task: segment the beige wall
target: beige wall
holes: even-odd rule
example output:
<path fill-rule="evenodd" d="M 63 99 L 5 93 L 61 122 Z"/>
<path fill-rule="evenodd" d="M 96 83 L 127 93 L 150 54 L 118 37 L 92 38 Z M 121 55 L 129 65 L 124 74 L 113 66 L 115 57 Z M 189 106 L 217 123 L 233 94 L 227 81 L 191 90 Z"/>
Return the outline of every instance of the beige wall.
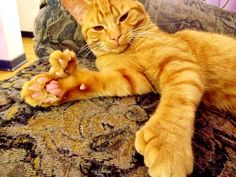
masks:
<path fill-rule="evenodd" d="M 5 45 L 5 48 L 7 48 L 7 51 L 0 51 L 2 52 L 6 52 L 8 53 L 4 55 L 9 57 L 5 58 L 0 58 L 0 60 L 12 60 L 18 57 L 24 53 L 22 42 L 22 40 L 20 30 L 19 20 L 17 7 L 16 0 L 0 0 L 0 10 L 1 26 L 2 30 L 1 31 L 3 38 L 6 41 L 0 41 L 0 45 Z"/>
<path fill-rule="evenodd" d="M 33 30 L 33 26 L 35 18 L 37 15 L 39 11 L 40 0 L 17 0 L 18 10 L 19 11 L 20 23 L 21 31 L 32 32 Z"/>

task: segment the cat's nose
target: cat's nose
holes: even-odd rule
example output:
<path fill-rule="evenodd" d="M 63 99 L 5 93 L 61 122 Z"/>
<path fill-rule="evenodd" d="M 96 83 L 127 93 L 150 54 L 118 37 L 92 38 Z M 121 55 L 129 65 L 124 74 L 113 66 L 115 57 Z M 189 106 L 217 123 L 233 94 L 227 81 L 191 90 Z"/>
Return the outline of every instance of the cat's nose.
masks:
<path fill-rule="evenodd" d="M 110 39 L 114 41 L 118 44 L 119 44 L 119 40 L 122 35 L 120 34 L 122 33 L 115 33 L 111 35 L 110 38 Z"/>

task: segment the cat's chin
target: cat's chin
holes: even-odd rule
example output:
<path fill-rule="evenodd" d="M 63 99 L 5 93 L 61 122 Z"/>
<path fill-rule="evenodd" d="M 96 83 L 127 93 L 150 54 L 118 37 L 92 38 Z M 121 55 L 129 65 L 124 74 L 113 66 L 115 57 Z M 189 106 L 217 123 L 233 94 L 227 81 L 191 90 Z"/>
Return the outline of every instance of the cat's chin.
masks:
<path fill-rule="evenodd" d="M 125 52 L 130 46 L 130 44 L 125 44 L 127 45 L 124 45 L 117 47 L 113 49 L 110 49 L 111 54 L 112 53 L 116 53 L 117 54 Z"/>

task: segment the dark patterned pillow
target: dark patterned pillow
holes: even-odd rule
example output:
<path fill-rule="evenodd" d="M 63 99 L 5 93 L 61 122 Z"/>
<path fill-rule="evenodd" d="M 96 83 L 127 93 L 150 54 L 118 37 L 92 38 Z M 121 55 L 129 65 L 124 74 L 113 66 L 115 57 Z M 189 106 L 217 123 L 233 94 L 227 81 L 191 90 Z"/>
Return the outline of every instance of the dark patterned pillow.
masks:
<path fill-rule="evenodd" d="M 214 6 L 209 5 L 200 0 L 160 0 L 140 0 L 145 6 L 154 22 L 160 26 L 164 30 L 172 33 L 184 29 L 189 28 L 231 35 L 236 35 L 236 14 L 225 11 Z M 78 56 L 82 57 L 91 58 L 91 55 L 87 55 L 88 51 L 83 48 L 85 43 L 80 32 L 80 27 L 73 18 L 63 7 L 60 0 L 41 0 L 41 9 L 35 23 L 35 46 L 36 54 L 40 57 L 49 55 L 54 50 L 58 49 L 62 50 L 68 48 L 77 52 Z"/>

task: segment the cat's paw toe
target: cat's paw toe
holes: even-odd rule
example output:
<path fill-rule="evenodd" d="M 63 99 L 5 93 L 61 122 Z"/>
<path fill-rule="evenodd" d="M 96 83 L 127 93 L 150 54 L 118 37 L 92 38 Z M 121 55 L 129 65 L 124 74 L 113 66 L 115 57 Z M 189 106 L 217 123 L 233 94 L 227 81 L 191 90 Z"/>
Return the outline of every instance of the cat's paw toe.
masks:
<path fill-rule="evenodd" d="M 155 133 L 150 129 L 144 126 L 145 127 L 143 127 L 138 131 L 136 133 L 135 143 L 135 147 L 138 153 L 142 154 L 143 155 L 144 155 L 145 149 L 146 146 L 150 139 L 153 139 L 151 138 L 155 137 Z"/>
<path fill-rule="evenodd" d="M 185 142 L 181 142 L 181 138 L 179 139 L 175 137 L 175 135 L 164 133 L 163 134 L 164 130 L 159 129 L 155 126 L 150 126 L 146 125 L 140 129 L 136 134 L 135 144 L 136 150 L 144 156 L 144 160 L 145 164 L 149 169 L 149 173 L 151 177 L 186 177 L 187 174 L 191 174 L 193 167 L 193 156 L 191 146 L 191 144 Z M 157 133 L 160 131 L 162 133 Z"/>
<path fill-rule="evenodd" d="M 68 74 L 72 73 L 77 66 L 78 65 L 77 62 L 76 54 L 74 52 L 67 49 L 68 50 L 62 51 L 64 52 L 57 50 L 55 51 L 51 53 L 51 54 L 49 57 L 49 61 L 51 65 L 51 67 L 49 73 L 55 75 L 60 78 L 66 77 Z"/>
<path fill-rule="evenodd" d="M 21 97 L 29 104 L 33 106 L 41 106 L 45 107 L 58 104 L 60 100 L 61 100 L 63 95 L 63 91 L 61 90 L 57 81 L 53 79 L 53 76 L 47 73 L 46 73 L 36 76 L 29 81 L 24 84 L 21 93 Z"/>
<path fill-rule="evenodd" d="M 180 160 L 176 160 L 179 162 L 174 162 L 176 161 L 175 157 L 176 155 L 177 154 L 173 153 L 174 149 L 171 150 L 171 148 L 165 145 L 160 145 L 160 144 L 157 139 L 152 139 L 147 145 L 145 149 L 144 158 L 145 163 L 148 168 L 149 168 L 148 171 L 151 177 L 186 177 L 186 171 L 185 171 L 183 162 Z"/>

